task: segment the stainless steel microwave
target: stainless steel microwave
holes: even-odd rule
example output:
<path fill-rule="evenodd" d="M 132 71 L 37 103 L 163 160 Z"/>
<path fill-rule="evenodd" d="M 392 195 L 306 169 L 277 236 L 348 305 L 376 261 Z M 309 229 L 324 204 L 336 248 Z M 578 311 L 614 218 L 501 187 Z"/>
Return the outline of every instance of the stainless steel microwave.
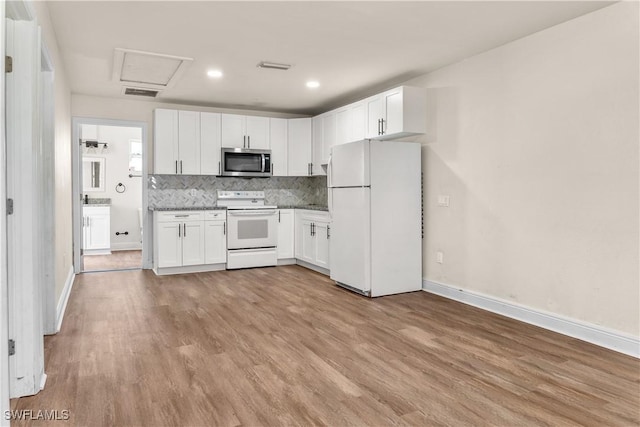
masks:
<path fill-rule="evenodd" d="M 246 177 L 269 177 L 272 175 L 271 164 L 271 150 L 236 148 L 221 148 L 221 171 L 222 176 Z"/>

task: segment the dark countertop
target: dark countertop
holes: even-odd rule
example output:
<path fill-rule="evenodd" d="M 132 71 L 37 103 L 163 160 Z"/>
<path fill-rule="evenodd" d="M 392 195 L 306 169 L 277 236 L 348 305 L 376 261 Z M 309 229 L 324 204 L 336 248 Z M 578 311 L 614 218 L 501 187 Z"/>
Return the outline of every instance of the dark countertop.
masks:
<path fill-rule="evenodd" d="M 210 210 L 225 210 L 225 207 L 211 206 L 201 206 L 195 207 L 191 206 L 189 207 L 181 206 L 183 207 L 174 206 L 172 207 L 149 207 L 149 211 L 169 211 Z M 278 209 L 300 209 L 309 210 L 324 211 L 328 211 L 328 207 L 321 205 L 278 205 Z"/>
<path fill-rule="evenodd" d="M 280 209 L 300 209 L 309 210 L 324 211 L 328 211 L 328 206 L 318 205 L 278 205 L 279 210 Z"/>
<path fill-rule="evenodd" d="M 88 206 L 99 207 L 110 206 L 111 204 L 111 199 L 109 198 L 90 198 L 86 201 L 89 203 L 84 203 L 84 201 L 82 206 Z"/>
<path fill-rule="evenodd" d="M 210 206 L 183 206 L 179 207 L 175 206 L 173 207 L 149 207 L 148 209 L 151 211 L 189 211 L 210 210 L 226 210 L 226 207 Z"/>

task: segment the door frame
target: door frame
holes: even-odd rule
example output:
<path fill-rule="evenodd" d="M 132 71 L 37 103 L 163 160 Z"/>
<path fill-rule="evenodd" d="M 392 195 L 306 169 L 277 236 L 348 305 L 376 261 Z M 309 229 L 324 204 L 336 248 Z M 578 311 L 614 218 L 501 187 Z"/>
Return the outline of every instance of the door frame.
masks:
<path fill-rule="evenodd" d="M 8 347 L 9 333 L 8 324 L 9 320 L 8 309 L 7 251 L 6 209 L 6 177 L 4 173 L 0 173 L 0 211 L 2 215 L 0 222 L 0 410 L 3 415 L 10 409 L 9 386 L 9 380 L 10 376 L 9 367 Z M 0 165 L 6 169 L 6 143 L 5 138 L 6 130 L 5 107 L 5 73 L 0 73 L 0 113 Z M 5 54 L 5 8 L 6 2 L 2 1 L 0 5 L 0 47 L 3 58 Z M 0 426 L 9 426 L 9 421 L 4 416 L 0 418 Z"/>
<path fill-rule="evenodd" d="M 148 131 L 146 122 L 83 117 L 72 117 L 72 201 L 73 223 L 73 259 L 74 271 L 77 275 L 83 271 L 82 255 L 81 251 L 82 247 L 82 204 L 79 196 L 83 193 L 81 182 L 82 149 L 80 151 L 80 126 L 85 125 L 128 127 L 141 128 L 142 152 L 142 195 L 143 227 L 142 256 L 142 269 L 152 269 L 151 252 L 151 216 L 148 209 L 147 182 L 148 182 L 147 145 Z"/>

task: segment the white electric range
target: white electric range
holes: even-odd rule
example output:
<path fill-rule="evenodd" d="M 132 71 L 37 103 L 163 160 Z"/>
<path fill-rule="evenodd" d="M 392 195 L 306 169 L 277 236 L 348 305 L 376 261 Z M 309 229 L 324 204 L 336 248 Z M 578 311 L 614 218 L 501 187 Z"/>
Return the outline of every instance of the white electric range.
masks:
<path fill-rule="evenodd" d="M 264 191 L 231 191 L 217 190 L 217 206 L 227 208 L 227 268 L 232 269 L 256 267 L 273 266 L 277 264 L 278 211 L 276 206 L 266 206 Z"/>

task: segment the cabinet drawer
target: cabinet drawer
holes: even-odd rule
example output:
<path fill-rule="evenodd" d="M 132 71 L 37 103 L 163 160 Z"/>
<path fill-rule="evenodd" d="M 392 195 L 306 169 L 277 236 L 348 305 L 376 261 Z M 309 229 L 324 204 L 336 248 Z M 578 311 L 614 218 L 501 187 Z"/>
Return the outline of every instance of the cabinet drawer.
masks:
<path fill-rule="evenodd" d="M 306 210 L 297 210 L 296 212 L 300 219 L 305 220 L 313 221 L 330 222 L 330 218 L 329 213 L 324 211 Z"/>
<path fill-rule="evenodd" d="M 98 206 L 82 205 L 82 211 L 84 215 L 109 215 L 110 213 L 110 207 L 108 206 Z"/>
<path fill-rule="evenodd" d="M 204 211 L 165 211 L 156 213 L 158 222 L 178 222 L 198 220 L 204 220 Z"/>
<path fill-rule="evenodd" d="M 225 220 L 226 218 L 226 211 L 224 210 L 216 210 L 214 211 L 205 211 L 205 220 Z"/>

